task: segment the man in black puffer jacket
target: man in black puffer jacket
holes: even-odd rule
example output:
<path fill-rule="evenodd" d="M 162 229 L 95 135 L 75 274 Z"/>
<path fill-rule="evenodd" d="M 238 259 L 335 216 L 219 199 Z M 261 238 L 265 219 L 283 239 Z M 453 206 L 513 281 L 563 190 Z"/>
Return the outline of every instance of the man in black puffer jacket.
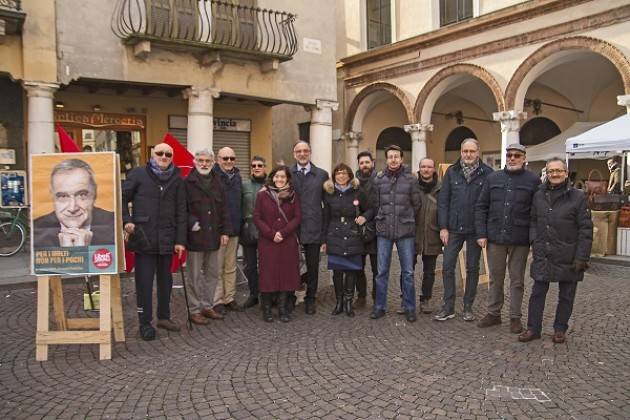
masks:
<path fill-rule="evenodd" d="M 180 256 L 185 249 L 187 229 L 187 218 L 184 182 L 180 177 L 180 169 L 172 164 L 173 150 L 168 144 L 163 143 L 155 146 L 149 163 L 144 167 L 139 167 L 130 171 L 122 187 L 122 204 L 124 229 L 129 238 L 129 249 L 135 252 L 135 277 L 137 301 L 141 337 L 145 340 L 155 339 L 155 330 L 151 324 L 152 318 L 153 275 L 157 273 L 157 313 L 158 321 L 157 326 L 172 331 L 179 331 L 179 326 L 170 319 L 170 299 L 172 287 L 171 261 L 174 252 Z M 131 201 L 133 205 L 131 214 L 128 206 Z"/>
<path fill-rule="evenodd" d="M 593 236 L 593 226 L 590 212 L 583 192 L 570 186 L 565 162 L 557 157 L 547 162 L 547 182 L 540 186 L 533 199 L 530 222 L 530 237 L 533 241 L 533 261 L 529 270 L 534 282 L 529 302 L 528 330 L 519 336 L 519 341 L 526 342 L 540 338 L 542 329 L 542 320 L 546 296 L 551 282 L 559 282 L 558 304 L 555 313 L 553 342 L 557 344 L 564 343 L 576 293 L 577 283 L 582 280 L 590 258 Z"/>
<path fill-rule="evenodd" d="M 444 321 L 455 317 L 455 269 L 458 255 L 465 241 L 466 245 L 466 283 L 464 299 L 464 312 L 463 317 L 465 321 L 474 321 L 472 307 L 476 293 L 479 275 L 479 262 L 481 249 L 476 240 L 474 220 L 474 208 L 486 177 L 494 170 L 479 160 L 479 142 L 475 139 L 470 138 L 462 141 L 461 146 L 461 157 L 451 166 L 447 170 L 442 181 L 442 187 L 438 196 L 438 222 L 440 229 L 440 237 L 444 245 L 443 268 L 443 275 L 444 293 L 442 310 L 433 317 L 435 321 Z"/>
<path fill-rule="evenodd" d="M 501 311 L 504 300 L 504 281 L 507 268 L 510 279 L 510 331 L 515 334 L 522 332 L 521 315 L 526 264 L 529 251 L 529 220 L 532 198 L 540 183 L 538 176 L 525 169 L 526 147 L 518 143 L 509 145 L 506 149 L 506 166 L 503 170 L 494 172 L 487 177 L 476 206 L 475 218 L 477 241 L 482 248 L 487 246 L 487 254 L 490 280 L 488 299 L 488 314 L 477 323 L 480 328 L 501 324 Z"/>
<path fill-rule="evenodd" d="M 364 307 L 366 303 L 367 287 L 367 280 L 365 272 L 365 265 L 369 256 L 372 273 L 372 301 L 376 300 L 377 253 L 376 244 L 376 239 L 364 244 L 364 253 L 362 257 L 362 269 L 358 274 L 356 285 L 358 295 L 355 307 Z M 360 184 L 360 189 L 369 201 L 373 196 L 373 185 L 376 174 L 374 167 L 374 160 L 372 154 L 368 151 L 363 151 L 358 154 L 357 158 L 359 167 L 355 175 Z M 371 226 L 370 229 L 374 229 L 374 222 L 370 221 Z M 373 202 L 368 203 L 373 208 Z"/>

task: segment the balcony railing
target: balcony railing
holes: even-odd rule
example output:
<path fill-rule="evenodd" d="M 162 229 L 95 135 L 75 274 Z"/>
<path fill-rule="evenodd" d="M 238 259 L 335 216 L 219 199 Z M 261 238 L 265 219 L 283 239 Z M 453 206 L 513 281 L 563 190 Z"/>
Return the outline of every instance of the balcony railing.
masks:
<path fill-rule="evenodd" d="M 22 9 L 21 4 L 21 0 L 0 0 L 0 37 L 7 35 L 21 34 L 23 25 L 26 15 Z"/>
<path fill-rule="evenodd" d="M 17 11 L 21 11 L 21 0 L 0 0 L 0 7 Z"/>
<path fill-rule="evenodd" d="M 209 50 L 220 50 L 256 58 L 260 60 L 275 59 L 282 61 L 290 60 L 297 50 L 298 44 L 294 23 L 297 16 L 286 12 L 234 4 L 213 0 L 118 0 L 112 19 L 112 31 L 120 38 L 131 44 L 143 40 L 182 45 Z"/>

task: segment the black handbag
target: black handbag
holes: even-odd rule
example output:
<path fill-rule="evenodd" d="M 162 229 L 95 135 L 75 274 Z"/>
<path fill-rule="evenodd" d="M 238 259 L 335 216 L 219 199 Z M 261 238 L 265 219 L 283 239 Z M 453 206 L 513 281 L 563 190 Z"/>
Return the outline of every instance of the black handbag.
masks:
<path fill-rule="evenodd" d="M 244 219 L 241 229 L 239 240 L 239 242 L 243 245 L 249 246 L 256 245 L 258 241 L 259 232 L 252 218 Z"/>
<path fill-rule="evenodd" d="M 376 237 L 376 232 L 375 223 L 372 219 L 371 221 L 367 221 L 361 226 L 357 225 L 358 231 L 363 243 L 369 243 L 373 241 Z M 355 209 L 356 217 L 360 216 L 359 206 L 355 204 Z"/>

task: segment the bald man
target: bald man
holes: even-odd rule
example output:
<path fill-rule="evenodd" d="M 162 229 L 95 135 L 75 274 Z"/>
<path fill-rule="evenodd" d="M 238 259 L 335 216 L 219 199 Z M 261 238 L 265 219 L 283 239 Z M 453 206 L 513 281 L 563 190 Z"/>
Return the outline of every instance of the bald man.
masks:
<path fill-rule="evenodd" d="M 162 143 L 154 147 L 150 160 L 145 167 L 137 167 L 130 171 L 122 186 L 123 210 L 123 221 L 125 233 L 129 238 L 128 246 L 130 250 L 135 251 L 135 279 L 138 313 L 140 324 L 140 334 L 143 340 L 154 340 L 156 332 L 152 325 L 152 303 L 153 281 L 155 274 L 157 278 L 157 327 L 172 331 L 179 331 L 180 327 L 170 319 L 170 299 L 172 287 L 172 276 L 170 270 L 171 259 L 174 253 L 181 255 L 185 248 L 187 229 L 186 203 L 184 182 L 180 176 L 180 170 L 173 165 L 173 150 L 168 144 Z M 129 212 L 129 203 L 132 203 L 132 210 Z"/>
<path fill-rule="evenodd" d="M 223 147 L 217 153 L 217 160 L 212 170 L 214 174 L 220 181 L 224 190 L 229 217 L 225 224 L 224 232 L 229 238 L 224 254 L 223 266 L 214 296 L 214 311 L 224 315 L 228 310 L 235 311 L 241 311 L 242 307 L 235 302 L 236 286 L 237 254 L 242 217 L 241 205 L 242 201 L 242 181 L 239 169 L 236 166 L 236 156 L 234 150 L 228 147 Z"/>

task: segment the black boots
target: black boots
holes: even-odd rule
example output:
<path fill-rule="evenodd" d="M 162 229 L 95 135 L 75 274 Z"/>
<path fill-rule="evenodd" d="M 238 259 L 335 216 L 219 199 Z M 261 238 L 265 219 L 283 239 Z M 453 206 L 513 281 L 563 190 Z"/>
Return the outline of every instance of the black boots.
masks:
<path fill-rule="evenodd" d="M 333 281 L 336 299 L 336 305 L 333 310 L 331 314 L 334 315 L 338 315 L 344 311 L 343 301 L 344 297 L 343 295 L 344 291 L 343 284 L 343 274 L 335 272 L 334 270 L 333 275 Z"/>
<path fill-rule="evenodd" d="M 279 292 L 278 295 L 278 306 L 279 318 L 281 322 L 289 322 L 290 318 L 289 318 L 287 306 L 288 300 L 288 292 Z"/>
<path fill-rule="evenodd" d="M 263 320 L 266 322 L 273 322 L 272 307 L 272 294 L 270 293 L 261 293 Z"/>
<path fill-rule="evenodd" d="M 345 283 L 343 300 L 344 309 L 347 316 L 353 317 L 355 314 L 352 306 L 354 294 L 355 285 L 356 281 L 356 273 L 346 273 L 345 279 Z"/>

